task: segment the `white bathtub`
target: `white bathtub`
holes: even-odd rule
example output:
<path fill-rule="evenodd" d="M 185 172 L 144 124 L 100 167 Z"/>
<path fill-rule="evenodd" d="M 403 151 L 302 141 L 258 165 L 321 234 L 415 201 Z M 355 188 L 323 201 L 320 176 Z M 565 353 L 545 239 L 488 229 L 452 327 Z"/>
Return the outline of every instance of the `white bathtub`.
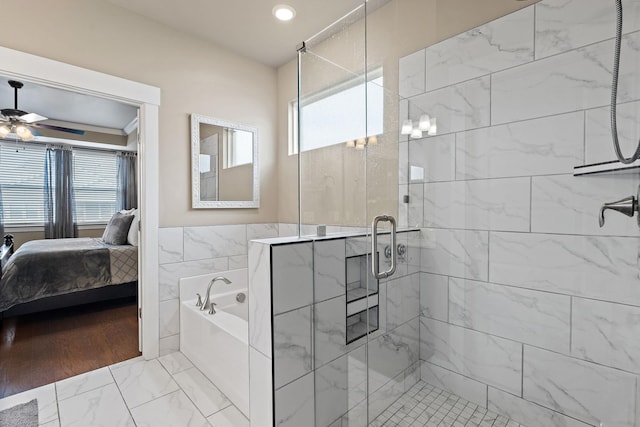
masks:
<path fill-rule="evenodd" d="M 249 418 L 249 379 L 247 270 L 243 269 L 212 275 L 200 276 L 181 280 L 180 331 L 180 350 Z M 209 315 L 208 310 L 200 311 L 196 305 L 195 288 L 201 294 L 203 299 L 209 281 L 216 276 L 224 276 L 233 282 L 229 285 L 219 281 L 214 284 L 211 293 L 211 300 L 216 303 L 217 314 Z M 241 292 L 246 296 L 243 303 L 236 302 L 236 296 Z M 188 299 L 189 293 L 194 296 Z"/>

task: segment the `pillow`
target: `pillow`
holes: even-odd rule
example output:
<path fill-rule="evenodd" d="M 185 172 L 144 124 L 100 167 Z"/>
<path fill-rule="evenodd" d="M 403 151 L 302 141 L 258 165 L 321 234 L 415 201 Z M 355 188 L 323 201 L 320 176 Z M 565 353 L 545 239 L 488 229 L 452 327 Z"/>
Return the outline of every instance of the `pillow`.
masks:
<path fill-rule="evenodd" d="M 111 218 L 103 234 L 103 241 L 108 244 L 119 245 L 127 244 L 127 236 L 134 217 L 133 215 L 127 215 L 117 212 Z"/>
<path fill-rule="evenodd" d="M 138 236 L 139 218 L 139 209 L 134 209 L 132 213 L 133 217 L 128 233 L 127 239 L 127 243 L 134 246 L 138 246 L 138 240 L 139 234 Z"/>

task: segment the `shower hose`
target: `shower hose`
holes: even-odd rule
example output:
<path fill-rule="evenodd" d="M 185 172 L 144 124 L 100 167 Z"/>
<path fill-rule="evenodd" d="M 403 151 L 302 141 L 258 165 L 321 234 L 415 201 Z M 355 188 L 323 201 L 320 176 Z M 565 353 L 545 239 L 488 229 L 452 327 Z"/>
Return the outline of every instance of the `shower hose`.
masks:
<path fill-rule="evenodd" d="M 629 164 L 634 162 L 640 158 L 640 141 L 639 141 L 635 151 L 631 157 L 625 158 L 621 150 L 618 138 L 617 123 L 617 98 L 619 71 L 621 45 L 622 37 L 623 15 L 622 0 L 615 0 L 617 17 L 615 49 L 614 54 L 613 75 L 611 95 L 611 127 L 614 149 L 617 157 L 620 162 L 625 164 Z"/>

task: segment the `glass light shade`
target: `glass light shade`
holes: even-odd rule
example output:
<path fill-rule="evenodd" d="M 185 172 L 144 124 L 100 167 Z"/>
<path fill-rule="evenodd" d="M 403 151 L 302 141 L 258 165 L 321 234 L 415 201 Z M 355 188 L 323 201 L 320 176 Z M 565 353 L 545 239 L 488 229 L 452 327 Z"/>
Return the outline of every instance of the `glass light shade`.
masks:
<path fill-rule="evenodd" d="M 22 140 L 27 142 L 32 140 L 36 138 L 35 137 L 30 131 L 29 133 L 21 138 Z"/>
<path fill-rule="evenodd" d="M 435 136 L 437 133 L 437 125 L 436 118 L 432 118 L 431 121 L 431 126 L 429 127 L 428 134 L 430 136 Z"/>
<path fill-rule="evenodd" d="M 356 144 L 355 149 L 358 150 L 364 150 L 365 146 L 365 144 Z"/>
<path fill-rule="evenodd" d="M 351 140 L 346 142 L 346 146 L 349 148 L 353 148 L 357 145 L 356 144 L 354 140 Z"/>
<path fill-rule="evenodd" d="M 374 135 L 367 138 L 367 143 L 369 144 L 376 145 L 378 141 L 377 137 L 378 136 Z"/>
<path fill-rule="evenodd" d="M 0 127 L 0 137 L 5 137 L 11 132 L 11 128 L 9 126 L 5 125 L 1 126 Z"/>
<path fill-rule="evenodd" d="M 427 131 L 430 129 L 431 125 L 431 119 L 429 115 L 425 114 L 420 117 L 419 125 L 419 129 L 422 131 Z"/>
<path fill-rule="evenodd" d="M 418 128 L 414 128 L 411 133 L 411 138 L 414 139 L 418 139 L 423 137 L 423 135 L 422 131 Z"/>
<path fill-rule="evenodd" d="M 33 139 L 33 135 L 31 131 L 25 126 L 20 125 L 16 127 L 16 133 L 21 139 L 26 140 L 28 139 L 26 138 Z"/>
<path fill-rule="evenodd" d="M 413 124 L 411 120 L 404 120 L 402 125 L 401 132 L 402 135 L 410 135 L 412 132 L 413 128 Z"/>

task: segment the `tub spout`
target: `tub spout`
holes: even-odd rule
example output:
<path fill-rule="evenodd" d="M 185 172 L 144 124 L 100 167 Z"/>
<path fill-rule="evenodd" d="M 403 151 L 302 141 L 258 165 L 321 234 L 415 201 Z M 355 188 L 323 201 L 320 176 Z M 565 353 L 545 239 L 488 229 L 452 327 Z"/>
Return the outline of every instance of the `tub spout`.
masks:
<path fill-rule="evenodd" d="M 214 314 L 215 310 L 213 307 L 215 304 L 210 301 L 210 292 L 213 285 L 216 281 L 222 281 L 227 284 L 231 284 L 231 281 L 226 278 L 222 276 L 219 276 L 212 279 L 208 285 L 206 292 L 204 301 L 200 307 L 200 310 L 203 311 L 209 308 L 210 310 L 210 314 Z"/>

